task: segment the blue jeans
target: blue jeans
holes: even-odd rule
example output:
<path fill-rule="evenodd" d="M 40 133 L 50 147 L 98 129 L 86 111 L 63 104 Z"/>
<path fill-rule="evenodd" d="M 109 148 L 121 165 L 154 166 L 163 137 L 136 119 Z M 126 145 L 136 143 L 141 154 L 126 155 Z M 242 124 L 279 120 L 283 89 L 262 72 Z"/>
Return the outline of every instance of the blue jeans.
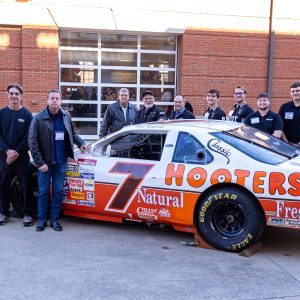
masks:
<path fill-rule="evenodd" d="M 39 190 L 38 195 L 38 221 L 46 223 L 48 218 L 48 208 L 50 192 L 51 178 L 52 180 L 52 197 L 51 206 L 50 221 L 53 222 L 58 221 L 60 211 L 61 207 L 62 201 L 66 194 L 64 187 L 65 176 L 66 170 L 66 163 L 65 163 L 48 166 L 49 168 L 47 172 L 42 172 L 38 170 L 38 186 Z"/>

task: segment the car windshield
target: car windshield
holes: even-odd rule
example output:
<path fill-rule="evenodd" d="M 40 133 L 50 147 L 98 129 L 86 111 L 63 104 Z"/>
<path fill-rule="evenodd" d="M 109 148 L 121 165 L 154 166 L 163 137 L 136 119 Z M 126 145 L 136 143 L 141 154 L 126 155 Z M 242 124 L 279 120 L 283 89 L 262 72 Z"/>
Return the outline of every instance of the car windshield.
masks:
<path fill-rule="evenodd" d="M 300 155 L 300 150 L 293 146 L 269 134 L 253 128 L 246 126 L 242 126 L 233 130 L 211 133 L 217 137 L 236 148 L 247 155 L 259 161 L 269 164 L 278 164 L 293 158 Z M 259 152 L 257 147 L 261 150 Z"/>

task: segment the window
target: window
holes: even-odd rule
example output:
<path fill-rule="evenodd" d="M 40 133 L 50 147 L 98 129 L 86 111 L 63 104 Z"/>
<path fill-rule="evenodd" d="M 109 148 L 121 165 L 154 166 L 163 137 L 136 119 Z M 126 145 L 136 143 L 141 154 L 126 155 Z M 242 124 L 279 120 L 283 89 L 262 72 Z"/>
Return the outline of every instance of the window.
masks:
<path fill-rule="evenodd" d="M 75 123 L 77 131 L 88 139 L 97 139 L 102 119 L 108 106 L 117 100 L 118 89 L 125 87 L 130 91 L 130 101 L 139 108 L 143 105 L 142 95 L 145 90 L 153 90 L 157 104 L 168 113 L 173 108 L 173 101 L 176 89 L 177 51 L 177 36 L 160 36 L 125 34 L 117 34 L 78 32 L 60 31 L 60 86 L 64 106 L 70 113 Z"/>
<path fill-rule="evenodd" d="M 282 163 L 290 159 L 295 157 L 300 154 L 300 150 L 292 146 L 273 136 L 261 131 L 251 127 L 246 126 L 242 126 L 242 127 L 232 130 L 225 132 L 220 132 L 210 133 L 214 136 L 229 144 L 248 156 L 260 162 L 268 164 L 275 165 Z"/>
<path fill-rule="evenodd" d="M 191 134 L 184 132 L 180 132 L 178 136 L 176 146 L 173 157 L 172 161 L 180 163 L 201 164 L 206 164 L 210 163 L 213 159 L 213 157 L 207 149 Z"/>
<path fill-rule="evenodd" d="M 148 134 L 134 133 L 130 133 L 125 135 L 119 136 L 114 140 L 105 145 L 101 143 L 97 144 L 92 155 L 97 156 L 116 157 L 149 160 L 159 161 L 163 150 L 166 134 Z"/>

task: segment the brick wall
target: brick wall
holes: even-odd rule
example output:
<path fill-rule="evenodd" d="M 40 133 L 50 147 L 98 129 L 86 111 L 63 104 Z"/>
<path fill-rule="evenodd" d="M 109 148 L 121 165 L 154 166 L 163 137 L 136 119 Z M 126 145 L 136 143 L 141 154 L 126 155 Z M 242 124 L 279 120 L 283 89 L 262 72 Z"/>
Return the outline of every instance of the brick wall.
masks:
<path fill-rule="evenodd" d="M 267 90 L 268 51 L 269 39 L 267 34 L 217 32 L 194 30 L 188 30 L 182 37 L 180 41 L 180 46 L 179 61 L 180 65 L 179 74 L 179 91 L 187 97 L 193 104 L 197 115 L 201 115 L 207 106 L 205 97 L 208 90 L 212 88 L 218 89 L 221 95 L 220 100 L 220 105 L 227 113 L 233 105 L 233 90 L 236 85 L 241 85 L 245 87 L 247 91 L 247 101 L 251 106 L 255 107 L 255 100 L 257 95 L 261 92 Z"/>
<path fill-rule="evenodd" d="M 207 105 L 205 99 L 207 90 L 211 88 L 215 88 L 219 90 L 221 95 L 220 100 L 220 105 L 227 113 L 233 105 L 233 90 L 236 85 L 241 85 L 245 87 L 247 91 L 247 102 L 256 110 L 256 97 L 261 92 L 267 91 L 268 81 L 269 34 L 259 33 L 240 33 L 218 32 L 195 30 L 187 30 L 179 40 L 179 82 L 178 86 L 179 92 L 185 95 L 187 99 L 191 101 L 194 107 L 197 115 L 201 115 Z M 299 51 L 300 43 L 300 36 L 288 34 L 275 34 L 275 46 L 273 72 L 272 103 L 272 110 L 277 112 L 282 103 L 290 99 L 290 84 L 294 81 L 300 81 L 300 55 Z"/>
<path fill-rule="evenodd" d="M 58 29 L 51 27 L 43 27 L 23 26 L 21 27 L 0 27 L 0 37 L 4 38 L 0 46 L 0 91 L 1 95 L 0 106 L 6 105 L 5 93 L 6 86 L 11 83 L 20 83 L 24 88 L 23 105 L 34 112 L 40 111 L 46 104 L 47 91 L 51 88 L 58 88 Z"/>
<path fill-rule="evenodd" d="M 218 32 L 214 31 L 195 30 L 189 29 L 179 39 L 178 89 L 180 93 L 184 94 L 193 105 L 197 115 L 201 115 L 207 105 L 205 98 L 207 90 L 211 88 L 218 88 L 221 94 L 220 105 L 226 113 L 233 106 L 233 88 L 237 85 L 243 85 L 247 90 L 247 101 L 255 110 L 256 106 L 256 98 L 259 93 L 267 90 L 269 35 L 265 33 Z M 58 30 L 52 27 L 12 26 L 1 26 L 0 31 L 0 108 L 6 104 L 5 89 L 8 84 L 15 82 L 19 83 L 25 88 L 24 105 L 35 113 L 45 106 L 48 88 L 58 88 Z M 275 49 L 272 100 L 272 109 L 277 112 L 281 104 L 290 98 L 289 88 L 291 81 L 300 80 L 299 72 L 300 66 L 299 52 L 300 40 L 299 35 L 285 34 L 276 34 Z"/>

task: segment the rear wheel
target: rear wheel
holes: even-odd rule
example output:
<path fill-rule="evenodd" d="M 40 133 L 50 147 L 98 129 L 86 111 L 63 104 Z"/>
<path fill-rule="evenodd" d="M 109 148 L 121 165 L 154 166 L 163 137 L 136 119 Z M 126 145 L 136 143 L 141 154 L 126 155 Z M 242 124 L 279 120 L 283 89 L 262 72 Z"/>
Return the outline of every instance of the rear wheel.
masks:
<path fill-rule="evenodd" d="M 265 216 L 258 202 L 250 195 L 238 188 L 234 187 L 224 187 L 208 193 L 199 206 L 197 219 L 199 232 L 208 243 L 218 249 L 233 252 L 238 252 L 249 247 L 259 240 L 265 228 Z"/>

